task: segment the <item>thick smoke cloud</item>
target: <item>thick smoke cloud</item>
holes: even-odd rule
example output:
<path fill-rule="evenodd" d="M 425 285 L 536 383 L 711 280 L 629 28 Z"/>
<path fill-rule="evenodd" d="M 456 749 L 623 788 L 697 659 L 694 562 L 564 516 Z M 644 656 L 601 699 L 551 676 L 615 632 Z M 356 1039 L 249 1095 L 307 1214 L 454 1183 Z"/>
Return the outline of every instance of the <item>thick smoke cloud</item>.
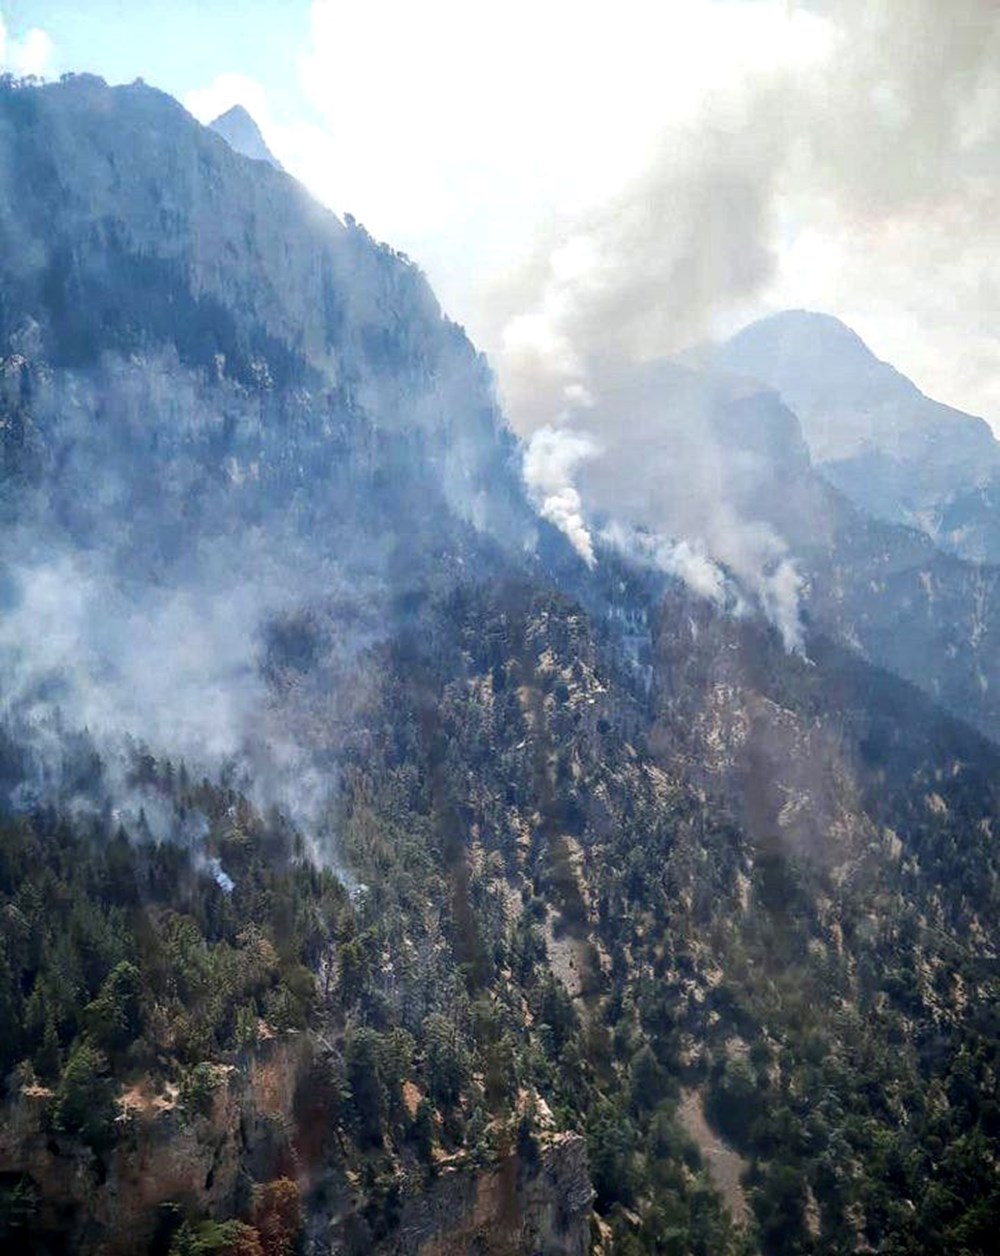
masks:
<path fill-rule="evenodd" d="M 499 364 L 505 397 L 519 429 L 531 429 L 578 405 L 578 397 L 599 392 L 602 371 L 608 363 L 648 360 L 678 352 L 707 333 L 718 310 L 753 296 L 774 271 L 775 256 L 770 237 L 774 225 L 768 172 L 774 168 L 776 139 L 751 124 L 728 131 L 722 119 L 702 131 L 671 137 L 654 166 L 619 198 L 571 226 L 572 230 L 545 247 L 496 295 L 502 323 Z"/>
<path fill-rule="evenodd" d="M 991 0 L 956 0 L 945 7 L 933 0 L 899 0 L 875 4 L 844 0 L 821 10 L 833 22 L 833 46 L 824 74 L 814 83 L 804 84 L 797 102 L 804 111 L 792 134 L 804 143 L 794 173 L 805 186 L 813 182 L 820 193 L 830 197 L 844 213 L 874 222 L 898 211 L 925 211 L 972 192 L 977 214 L 985 209 L 983 177 L 997 172 L 1000 161 L 994 142 L 1000 132 L 1000 16 Z"/>
<path fill-rule="evenodd" d="M 515 424 L 524 433 L 567 426 L 600 446 L 601 499 L 589 500 L 586 489 L 567 519 L 578 538 L 595 507 L 628 525 L 638 522 L 696 546 L 733 567 L 789 642 L 797 642 L 799 575 L 780 535 L 740 502 L 719 495 L 724 474 L 711 471 L 712 459 L 731 455 L 716 444 L 679 446 L 665 455 L 691 461 L 691 493 L 716 489 L 715 518 L 685 537 L 676 530 L 691 523 L 690 503 L 663 498 L 659 517 L 635 518 L 637 476 L 661 476 L 663 461 L 648 457 L 640 468 L 621 449 L 641 435 L 630 411 L 605 404 L 609 382 L 637 365 L 668 357 L 738 323 L 783 282 L 783 266 L 818 237 L 883 243 L 889 266 L 933 272 L 935 258 L 959 286 L 973 282 L 958 259 L 980 257 L 984 239 L 1000 247 L 994 196 L 1000 156 L 1000 14 L 989 0 L 963 0 L 945 9 L 933 0 L 875 4 L 844 1 L 810 7 L 819 53 L 805 62 L 747 75 L 708 97 L 694 119 L 667 129 L 644 175 L 598 208 L 552 226 L 531 257 L 495 291 L 491 311 L 501 384 Z M 1000 287 L 993 285 L 993 302 L 1000 317 Z M 978 273 L 978 298 L 991 300 Z"/>
<path fill-rule="evenodd" d="M 492 315 L 506 395 L 520 427 L 549 422 L 561 406 L 564 389 L 593 373 L 601 359 L 647 360 L 676 353 L 740 314 L 765 290 L 791 237 L 808 226 L 870 232 L 914 219 L 928 226 L 927 248 L 955 253 L 979 243 L 973 228 L 998 236 L 992 180 L 1000 171 L 1000 18 L 992 0 L 961 0 L 945 9 L 934 0 L 869 4 L 854 0 L 837 0 L 814 9 L 822 57 L 747 75 L 709 96 L 694 120 L 666 128 L 646 173 L 604 204 L 576 219 L 553 224 L 530 258 L 497 288 Z M 964 228 L 959 238 L 933 230 L 950 224 Z"/>

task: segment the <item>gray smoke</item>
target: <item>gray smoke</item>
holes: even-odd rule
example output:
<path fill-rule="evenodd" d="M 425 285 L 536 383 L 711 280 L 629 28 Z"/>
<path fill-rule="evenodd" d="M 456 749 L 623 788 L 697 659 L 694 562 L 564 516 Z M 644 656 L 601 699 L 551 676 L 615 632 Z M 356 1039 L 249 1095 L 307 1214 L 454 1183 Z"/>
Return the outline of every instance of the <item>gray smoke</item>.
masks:
<path fill-rule="evenodd" d="M 295 525 L 287 490 L 265 487 L 256 461 L 234 441 L 234 453 L 221 460 L 211 449 L 223 429 L 246 434 L 247 449 L 260 448 L 260 400 L 244 389 L 188 370 L 170 352 L 124 361 L 109 355 L 96 370 L 82 372 L 35 369 L 27 469 L 16 494 L 16 523 L 6 523 L 0 546 L 0 788 L 18 808 L 55 798 L 75 812 L 105 811 L 132 831 L 199 845 L 190 820 L 132 778 L 140 751 L 186 764 L 193 778 L 226 779 L 264 810 L 277 807 L 298 829 L 316 860 L 337 863 L 331 815 L 339 741 L 367 692 L 363 652 L 386 629 L 384 552 L 353 529 L 314 534 Z M 274 443 L 290 449 L 288 431 L 277 430 Z M 241 523 L 241 499 L 257 514 Z M 32 472 L 33 458 L 46 474 Z"/>
<path fill-rule="evenodd" d="M 801 215 L 876 230 L 896 215 L 919 212 L 942 222 L 961 206 L 962 224 L 998 235 L 992 178 L 1000 172 L 1000 22 L 993 0 L 960 0 L 944 9 L 936 0 L 900 0 L 871 4 L 855 0 L 805 6 L 827 22 L 827 55 L 799 71 L 792 67 L 747 77 L 707 100 L 698 119 L 667 130 L 645 174 L 604 205 L 572 221 L 551 224 L 529 259 L 493 293 L 492 322 L 505 392 L 518 426 L 527 429 L 552 421 L 565 405 L 567 388 L 593 387 L 601 360 L 649 361 L 691 346 L 755 298 L 771 277 L 788 220 Z M 977 243 L 967 231 L 964 238 L 927 238 L 930 249 L 967 247 Z"/>
<path fill-rule="evenodd" d="M 298 825 L 317 859 L 327 862 L 334 858 L 326 811 L 337 779 L 331 769 L 320 770 L 309 747 L 288 730 L 288 707 L 277 705 L 262 670 L 266 626 L 289 591 L 270 582 L 264 562 L 259 584 L 245 580 L 217 584 L 218 573 L 179 587 L 149 587 L 123 580 L 102 556 L 62 550 L 7 566 L 4 576 L 5 609 L 0 621 L 0 723 L 27 759 L 14 799 L 16 805 L 60 794 L 68 805 L 80 811 L 101 799 L 74 795 L 74 774 L 67 760 L 66 742 L 82 737 L 103 762 L 100 796 L 112 800 L 115 818 L 135 831 L 140 819 L 152 837 L 181 839 L 194 847 L 198 836 L 178 831 L 178 816 L 153 794 L 129 782 L 139 747 L 187 764 L 193 773 L 233 779 L 260 808 L 277 807 Z"/>
<path fill-rule="evenodd" d="M 822 25 L 826 54 L 808 65 L 749 75 L 708 99 L 694 122 L 669 128 L 645 174 L 598 209 L 548 227 L 531 257 L 493 293 L 490 315 L 501 384 L 515 427 L 528 436 L 542 428 L 550 462 L 561 427 L 570 429 L 569 448 L 587 440 L 601 450 L 577 485 L 572 458 L 561 486 L 549 480 L 543 500 L 559 503 L 571 540 L 585 553 L 595 511 L 681 540 L 732 567 L 794 648 L 801 639 L 798 610 L 799 576 L 781 534 L 748 511 L 747 501 L 719 496 L 725 476 L 712 467 L 731 453 L 712 441 L 698 449 L 699 412 L 691 411 L 688 438 L 671 455 L 695 469 L 694 476 L 675 478 L 673 498 L 658 511 L 633 509 L 636 497 L 656 496 L 664 459 L 621 457 L 622 447 L 649 436 L 627 408 L 607 404 L 610 383 L 638 365 L 673 356 L 746 316 L 775 276 L 778 257 L 790 234 L 810 228 L 884 244 L 889 265 L 917 276 L 945 267 L 957 287 L 975 282 L 977 301 L 1000 317 L 1000 285 L 983 285 L 980 265 L 984 245 L 1000 245 L 994 186 L 1000 167 L 1000 20 L 993 0 L 962 0 L 945 7 L 933 0 L 870 4 L 855 0 L 806 6 Z M 701 517 L 695 533 L 674 531 L 705 514 L 676 497 L 715 491 L 714 521 Z M 601 498 L 588 497 L 587 485 L 601 478 Z"/>

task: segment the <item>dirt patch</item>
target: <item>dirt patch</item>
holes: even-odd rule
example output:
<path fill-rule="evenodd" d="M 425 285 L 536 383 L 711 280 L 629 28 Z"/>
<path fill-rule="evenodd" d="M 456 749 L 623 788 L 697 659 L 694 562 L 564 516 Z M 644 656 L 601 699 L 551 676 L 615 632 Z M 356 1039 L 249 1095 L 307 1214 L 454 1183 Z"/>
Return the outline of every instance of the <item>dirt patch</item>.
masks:
<path fill-rule="evenodd" d="M 402 1086 L 402 1096 L 404 1104 L 408 1114 L 411 1119 L 415 1118 L 419 1106 L 423 1098 L 423 1094 L 417 1085 L 410 1080 L 405 1080 Z"/>
<path fill-rule="evenodd" d="M 46 1100 L 54 1097 L 55 1091 L 39 1084 L 30 1084 L 22 1087 L 21 1094 L 28 1098 Z"/>
<path fill-rule="evenodd" d="M 162 1092 L 157 1092 L 148 1079 L 144 1079 L 125 1089 L 118 1099 L 121 1118 L 136 1117 L 156 1117 L 162 1113 L 174 1110 L 178 1102 L 179 1091 L 177 1086 L 168 1083 Z"/>
<path fill-rule="evenodd" d="M 550 911 L 543 924 L 543 932 L 547 949 L 550 968 L 558 980 L 563 984 L 571 998 L 581 997 L 583 990 L 583 981 L 587 964 L 587 947 L 584 941 L 564 931 L 561 936 L 556 937 L 554 913 Z"/>
<path fill-rule="evenodd" d="M 678 1116 L 685 1130 L 698 1147 L 714 1186 L 722 1198 L 735 1224 L 744 1225 L 750 1220 L 750 1212 L 740 1178 L 748 1166 L 747 1162 L 712 1131 L 705 1117 L 701 1095 L 696 1091 L 684 1090 L 682 1094 Z"/>

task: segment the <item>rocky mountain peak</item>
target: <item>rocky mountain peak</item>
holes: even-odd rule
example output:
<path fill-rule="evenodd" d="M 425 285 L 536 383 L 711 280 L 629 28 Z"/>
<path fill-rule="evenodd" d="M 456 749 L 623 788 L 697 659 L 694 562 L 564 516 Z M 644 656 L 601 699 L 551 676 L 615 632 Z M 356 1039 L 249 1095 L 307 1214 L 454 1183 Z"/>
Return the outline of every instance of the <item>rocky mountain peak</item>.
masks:
<path fill-rule="evenodd" d="M 236 104 L 213 120 L 208 126 L 223 138 L 235 152 L 254 160 L 265 161 L 278 170 L 284 170 L 280 163 L 274 156 L 265 142 L 257 124 L 249 112 L 241 104 Z"/>

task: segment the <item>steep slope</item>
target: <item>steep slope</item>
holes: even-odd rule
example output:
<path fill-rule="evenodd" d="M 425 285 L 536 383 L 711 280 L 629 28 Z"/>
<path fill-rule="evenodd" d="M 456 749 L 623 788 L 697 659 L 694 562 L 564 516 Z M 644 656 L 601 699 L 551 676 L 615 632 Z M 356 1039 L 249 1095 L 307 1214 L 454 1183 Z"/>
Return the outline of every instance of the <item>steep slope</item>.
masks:
<path fill-rule="evenodd" d="M 606 436 L 600 454 L 581 468 L 578 480 L 586 508 L 597 519 L 644 529 L 654 537 L 684 538 L 734 572 L 740 581 L 739 597 L 755 601 L 775 622 L 806 621 L 806 646 L 811 629 L 829 634 L 867 658 L 916 684 L 943 706 L 996 740 L 1000 738 L 1000 569 L 969 563 L 942 551 L 925 533 L 870 517 L 827 482 L 812 462 L 797 418 L 774 392 L 749 381 L 666 363 L 652 363 L 603 377 L 600 397 L 586 420 Z M 799 577 L 780 582 L 783 563 Z M 659 561 L 656 546 L 645 551 Z"/>
<path fill-rule="evenodd" d="M 183 368 L 240 385 L 255 395 L 292 392 L 301 409 L 334 417 L 361 412 L 387 437 L 406 428 L 440 464 L 439 477 L 452 492 L 451 505 L 469 517 L 490 509 L 499 495 L 490 478 L 504 438 L 484 366 L 458 328 L 444 319 L 423 277 L 406 260 L 318 207 L 292 179 L 246 160 L 192 120 L 173 100 L 140 84 L 112 89 L 83 75 L 55 86 L 4 92 L 0 164 L 6 196 L 0 210 L 5 279 L 0 334 L 8 351 L 64 371 L 92 369 L 110 356 L 125 358 L 172 348 Z"/>
<path fill-rule="evenodd" d="M 129 734 L 199 762 L 237 761 L 287 805 L 304 806 L 303 764 L 317 755 L 329 765 L 334 750 L 308 714 L 323 686 L 351 702 L 347 686 L 301 684 L 276 690 L 258 664 L 265 654 L 310 656 L 319 643 L 337 643 L 337 677 L 349 673 L 357 646 L 408 614 L 409 599 L 472 570 L 499 570 L 533 544 L 539 529 L 521 489 L 515 446 L 497 411 L 488 370 L 459 328 L 443 317 L 423 277 L 405 259 L 319 208 L 291 178 L 236 153 L 167 97 L 140 84 L 115 89 L 85 76 L 42 88 L 12 88 L 0 94 L 0 346 L 0 454 L 3 578 L 8 614 L 0 639 L 4 660 L 3 711 L 30 754 L 10 767 L 8 787 L 29 796 L 60 773 L 56 727 L 85 725 L 98 740 Z"/>
<path fill-rule="evenodd" d="M 872 517 L 925 530 L 939 545 L 973 561 L 1000 561 L 1000 515 L 997 511 L 1000 476 L 1000 448 L 986 422 L 930 400 L 894 368 L 878 359 L 851 330 L 832 316 L 789 310 L 757 322 L 739 332 L 711 356 L 716 368 L 752 377 L 775 389 L 799 417 L 814 461 L 825 477 Z"/>
<path fill-rule="evenodd" d="M 593 573 L 527 507 L 485 367 L 406 261 L 319 210 L 287 176 L 237 154 L 159 93 L 79 80 L 0 93 L 3 380 L 0 821 L 0 1239 L 14 1250 L 42 1253 L 378 1253 L 635 1251 L 704 1256 L 874 1250 L 987 1255 L 1000 1217 L 996 1170 L 1000 760 L 995 745 L 810 624 L 807 663 L 746 608 L 692 596 L 673 578 L 635 567 L 603 541 Z M 845 562 L 851 636 L 866 606 L 882 628 L 913 614 L 890 586 L 884 603 L 862 601 L 872 571 L 919 572 L 926 539 L 866 522 L 813 474 L 794 416 L 770 394 L 662 367 L 628 399 L 645 437 L 672 423 L 628 475 L 669 471 L 671 494 L 640 482 L 648 527 L 691 477 L 683 522 L 707 528 L 724 504 L 737 541 L 753 521 L 815 550 L 817 599 L 822 562 Z M 701 464 L 703 427 L 726 460 Z"/>
<path fill-rule="evenodd" d="M 289 841 L 233 792 L 194 786 L 163 759 L 139 765 L 160 797 L 208 817 L 207 847 L 236 882 L 230 893 L 176 850 L 38 813 L 4 835 L 0 883 L 11 907 L 0 920 L 10 974 L 1 992 L 19 1032 L 3 1039 L 6 1066 L 18 1059 L 0 1147 L 12 1233 L 76 1237 L 77 1250 L 127 1250 L 139 1232 L 179 1245 L 184 1216 L 266 1222 L 268 1201 L 294 1184 L 309 1252 L 584 1251 L 592 1181 L 603 1240 L 617 1250 L 717 1254 L 988 1250 L 999 1207 L 995 1171 L 998 972 L 998 752 L 910 688 L 821 642 L 812 665 L 788 659 L 774 634 L 673 589 L 661 605 L 628 603 L 650 628 L 653 681 L 648 697 L 616 663 L 601 625 L 551 590 L 519 584 L 463 589 L 424 607 L 408 633 L 374 648 L 377 677 L 343 752 L 337 816 L 344 857 L 363 886 L 349 897 L 333 878 L 290 860 Z M 692 1100 L 747 1164 L 740 1235 L 715 1192 L 720 1183 L 686 1133 Z M 60 892 L 72 906 L 77 941 L 63 940 L 47 904 Z M 141 973 L 129 997 L 120 963 Z"/>

